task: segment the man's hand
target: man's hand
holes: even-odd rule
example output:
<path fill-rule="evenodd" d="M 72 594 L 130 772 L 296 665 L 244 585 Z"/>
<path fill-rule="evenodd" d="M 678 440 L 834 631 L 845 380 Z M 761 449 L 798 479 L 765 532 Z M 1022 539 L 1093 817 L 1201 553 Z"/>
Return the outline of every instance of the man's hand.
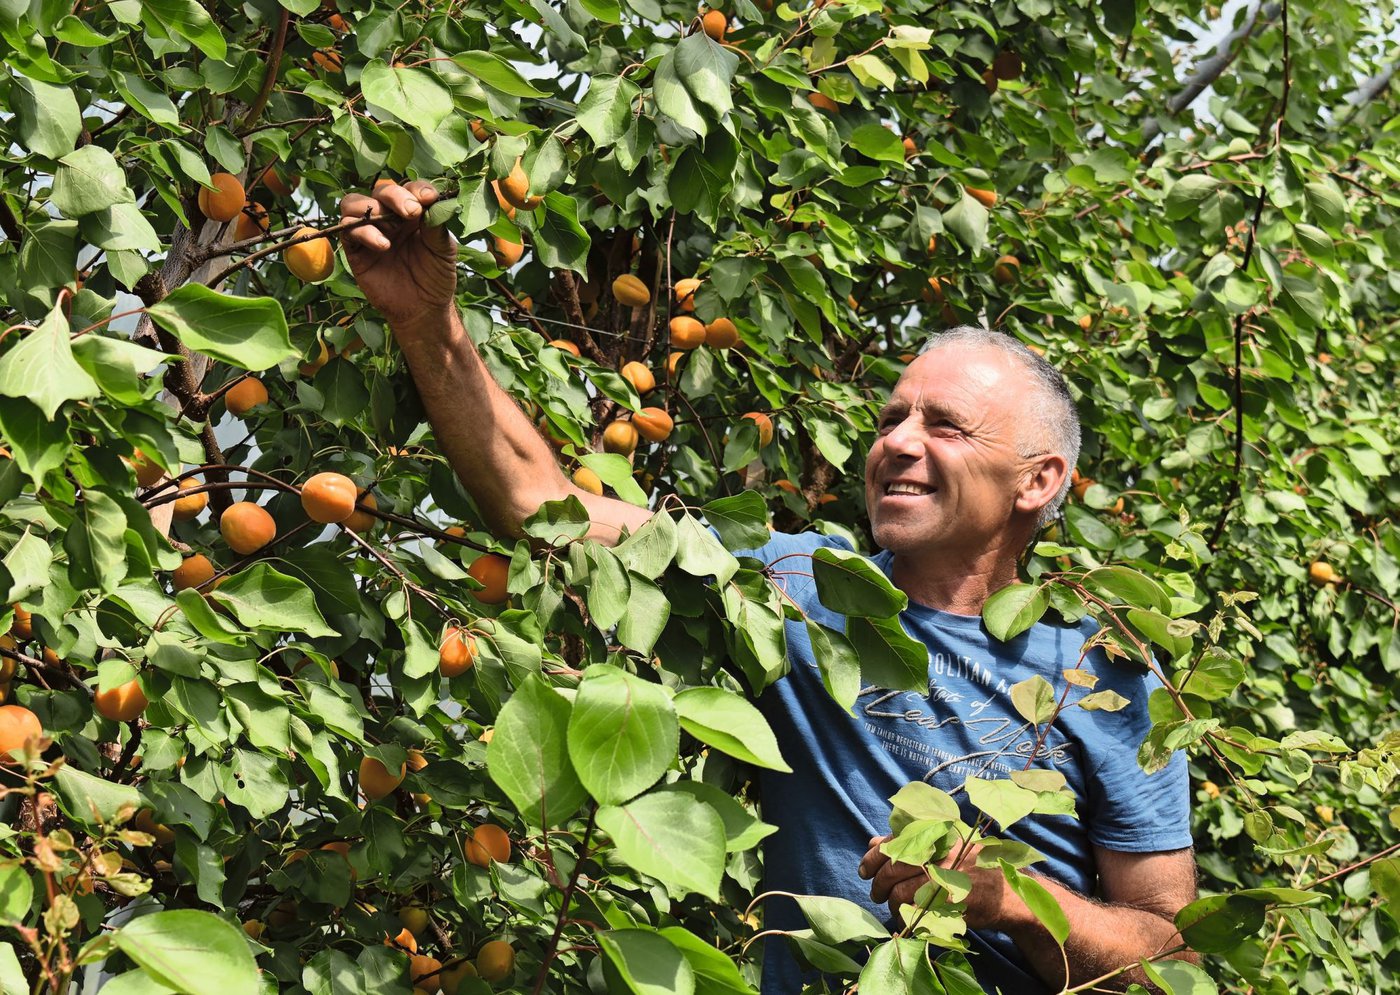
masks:
<path fill-rule="evenodd" d="M 971 878 L 971 891 L 966 900 L 965 918 L 970 929 L 1005 929 L 1012 924 L 1011 917 L 1030 915 L 1029 910 L 1010 889 L 1000 868 L 978 868 L 976 862 L 981 846 L 973 844 L 963 854 L 961 846 L 938 864 L 943 867 L 956 869 Z M 903 905 L 914 904 L 916 892 L 931 879 L 923 866 L 896 862 L 880 852 L 879 846 L 893 837 L 883 836 L 870 839 L 870 846 L 859 865 L 859 876 L 871 882 L 871 901 L 888 904 L 892 913 L 898 917 Z"/>
<path fill-rule="evenodd" d="M 397 331 L 420 326 L 447 328 L 447 317 L 453 308 L 456 280 L 456 251 L 453 239 L 444 227 L 430 228 L 424 222 L 426 210 L 440 198 L 437 190 L 428 181 L 416 180 L 403 185 L 382 183 L 373 195 L 349 194 L 341 202 L 341 222 L 367 217 L 379 220 L 343 232 L 341 238 L 353 276 L 369 301 Z"/>

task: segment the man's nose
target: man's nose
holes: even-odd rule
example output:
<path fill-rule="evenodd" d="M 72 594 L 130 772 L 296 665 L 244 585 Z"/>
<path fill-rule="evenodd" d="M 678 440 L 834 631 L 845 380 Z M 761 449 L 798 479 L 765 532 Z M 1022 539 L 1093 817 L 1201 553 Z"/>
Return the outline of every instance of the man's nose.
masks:
<path fill-rule="evenodd" d="M 897 458 L 916 459 L 922 451 L 921 434 L 914 419 L 906 419 L 901 421 L 890 431 L 883 438 L 888 456 Z"/>

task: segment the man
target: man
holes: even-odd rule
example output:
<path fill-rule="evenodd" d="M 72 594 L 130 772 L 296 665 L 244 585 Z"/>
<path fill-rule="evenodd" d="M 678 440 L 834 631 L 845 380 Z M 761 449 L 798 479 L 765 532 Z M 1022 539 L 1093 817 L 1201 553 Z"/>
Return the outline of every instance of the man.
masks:
<path fill-rule="evenodd" d="M 924 780 L 959 797 L 966 777 L 998 778 L 1028 766 L 1059 770 L 1076 796 L 1078 818 L 1035 816 L 1012 825 L 1006 835 L 1033 846 L 1047 858 L 1033 867 L 1069 917 L 1071 929 L 1064 953 L 1007 885 L 1000 870 L 960 865 L 973 879 L 967 914 L 978 977 L 985 988 L 1018 995 L 1082 983 L 1179 944 L 1171 917 L 1195 896 L 1183 757 L 1152 778 L 1142 774 L 1133 757 L 1148 725 L 1145 702 L 1154 685 L 1148 675 L 1090 652 L 1082 666 L 1132 702 L 1117 714 L 1068 708 L 1047 730 L 1036 730 L 1015 714 L 1008 688 L 1037 673 L 1062 689 L 1062 671 L 1081 665 L 1081 644 L 1093 628 L 1040 625 L 1007 644 L 992 639 L 978 617 L 987 597 L 1015 580 L 1018 557 L 1063 499 L 1079 446 L 1079 423 L 1063 380 L 1054 369 L 1005 335 L 965 328 L 940 338 L 906 369 L 883 412 L 865 470 L 866 501 L 879 553 L 873 560 L 911 600 L 902 622 L 931 651 L 928 695 L 865 688 L 851 717 L 825 694 L 803 628 L 788 626 L 792 672 L 759 699 L 795 773 L 763 776 L 764 814 L 780 828 L 766 847 L 766 888 L 837 896 L 897 912 L 928 878 L 923 868 L 893 863 L 879 853 L 880 834 L 888 831 L 889 797 L 908 781 Z M 612 543 L 650 518 L 648 510 L 583 491 L 565 478 L 549 445 L 489 374 L 466 333 L 454 306 L 455 256 L 449 234 L 422 225 L 423 212 L 438 196 L 430 184 L 414 182 L 344 199 L 342 217 L 380 219 L 345 233 L 346 256 L 367 298 L 385 315 L 407 360 L 441 447 L 493 527 L 511 535 L 544 501 L 576 496 L 592 516 L 591 537 Z M 805 977 L 782 940 L 767 947 L 763 991 L 798 992 Z M 842 619 L 821 606 L 799 566 L 773 572 L 809 617 L 839 628 Z M 781 536 L 752 554 L 768 563 L 842 541 L 809 534 Z M 766 909 L 769 928 L 794 929 L 805 925 L 793 906 L 773 903 Z M 473 399 L 471 431 L 459 423 L 463 397 Z"/>

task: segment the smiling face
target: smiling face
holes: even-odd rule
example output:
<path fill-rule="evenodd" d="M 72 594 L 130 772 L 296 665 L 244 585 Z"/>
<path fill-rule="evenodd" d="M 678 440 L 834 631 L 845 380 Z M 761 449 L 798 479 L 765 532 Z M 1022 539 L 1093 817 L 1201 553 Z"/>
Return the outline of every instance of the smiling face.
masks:
<path fill-rule="evenodd" d="M 1034 435 L 1025 431 L 1038 395 L 1029 376 L 1012 356 L 991 346 L 952 344 L 919 356 L 905 371 L 880 417 L 878 437 L 866 459 L 866 500 L 876 543 L 896 555 L 937 563 L 968 562 L 992 552 L 1010 552 L 1013 561 L 1033 533 L 1037 511 L 1052 498 L 1066 472 L 1064 459 L 1039 452 L 1043 446 L 1024 447 Z"/>

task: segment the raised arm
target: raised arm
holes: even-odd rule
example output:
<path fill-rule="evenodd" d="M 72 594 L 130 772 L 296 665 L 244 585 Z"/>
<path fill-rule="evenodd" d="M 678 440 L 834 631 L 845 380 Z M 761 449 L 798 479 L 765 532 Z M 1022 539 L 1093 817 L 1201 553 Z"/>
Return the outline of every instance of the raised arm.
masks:
<path fill-rule="evenodd" d="M 405 356 L 441 450 L 495 532 L 507 536 L 518 536 L 522 523 L 545 502 L 573 495 L 585 505 L 593 521 L 590 537 L 606 543 L 616 542 L 624 528 L 634 531 L 651 516 L 648 510 L 581 490 L 563 474 L 550 447 L 524 413 L 491 376 L 464 327 L 455 304 L 456 250 L 449 232 L 424 224 L 425 210 L 439 198 L 436 189 L 424 180 L 402 184 L 381 184 L 373 195 L 350 194 L 341 203 L 342 221 L 370 216 L 380 221 L 346 231 L 341 239 L 353 274 L 370 303 L 384 315 Z"/>

